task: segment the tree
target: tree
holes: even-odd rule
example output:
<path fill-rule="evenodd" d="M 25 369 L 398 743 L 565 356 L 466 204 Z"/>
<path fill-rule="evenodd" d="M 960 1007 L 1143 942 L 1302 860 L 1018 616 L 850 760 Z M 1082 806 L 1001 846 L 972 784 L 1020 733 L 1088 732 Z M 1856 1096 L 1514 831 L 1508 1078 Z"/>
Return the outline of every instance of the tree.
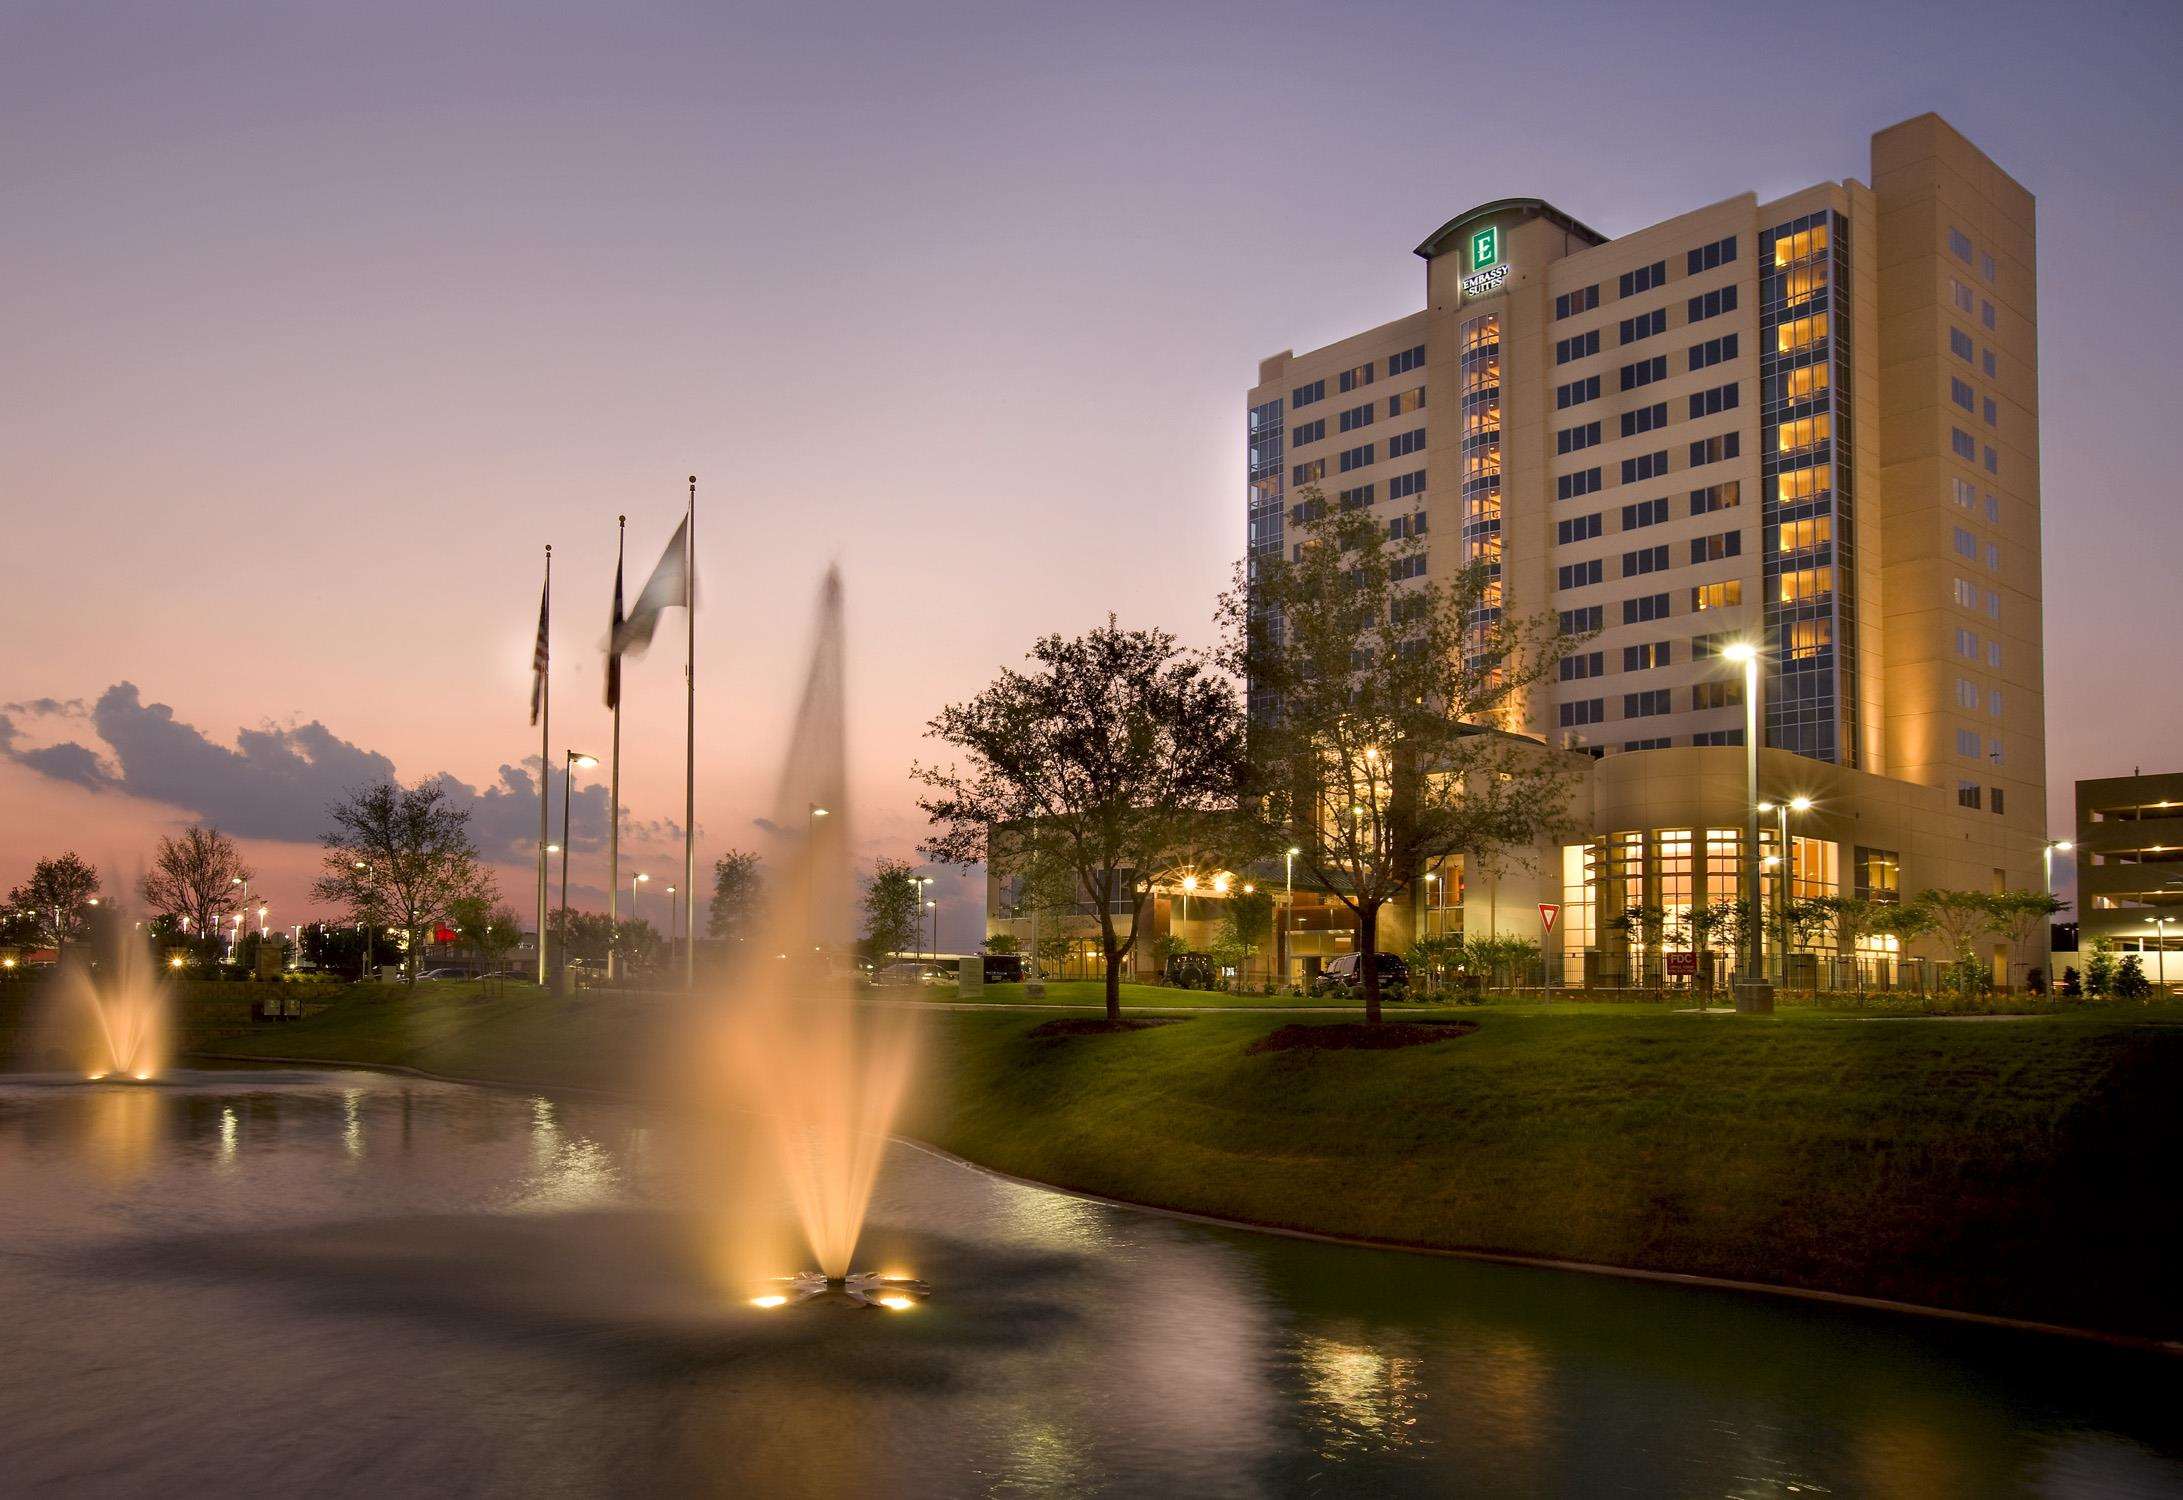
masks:
<path fill-rule="evenodd" d="M 1640 976 L 1641 981 L 1649 982 L 1657 966 L 1664 968 L 1661 959 L 1670 922 L 1669 913 L 1661 906 L 1640 904 L 1628 907 L 1624 912 L 1606 922 L 1605 928 L 1640 946 L 1645 956 L 1646 972 Z"/>
<path fill-rule="evenodd" d="M 464 943 L 477 954 L 484 964 L 484 977 L 489 981 L 496 979 L 506 956 L 520 944 L 522 936 L 521 918 L 510 908 L 500 902 L 489 876 L 480 889 L 450 902 L 447 913 L 448 922 L 460 935 Z"/>
<path fill-rule="evenodd" d="M 985 952 L 996 955 L 1015 955 L 1019 950 L 1019 941 L 1013 934 L 1003 933 L 994 933 L 986 935 L 981 945 Z"/>
<path fill-rule="evenodd" d="M 865 940 L 877 959 L 878 955 L 893 957 L 914 947 L 922 926 L 922 889 L 914 866 L 902 860 L 881 857 L 864 883 Z"/>
<path fill-rule="evenodd" d="M 178 836 L 162 836 L 151 869 L 140 879 L 139 894 L 150 910 L 171 924 L 175 934 L 185 941 L 193 940 L 209 954 L 216 948 L 218 914 L 233 903 L 237 889 L 255 877 L 234 841 L 218 829 L 193 825 Z"/>
<path fill-rule="evenodd" d="M 1158 874 L 1205 856 L 1232 832 L 1244 758 L 1244 725 L 1233 688 L 1162 630 L 1122 630 L 1110 615 L 1107 625 L 1075 638 L 1044 636 L 1029 655 L 1034 671 L 1006 670 L 972 701 L 944 708 L 929 724 L 927 733 L 960 751 L 968 768 L 914 765 L 911 776 L 929 790 L 919 801 L 935 830 L 923 846 L 928 857 L 967 868 L 997 855 L 1001 864 L 1047 858 L 1065 865 L 1096 912 L 1104 956 L 1107 1019 L 1119 1023 L 1121 963 L 1144 930 Z M 1117 909 L 1130 917 L 1127 937 L 1117 928 Z"/>
<path fill-rule="evenodd" d="M 72 851 L 36 861 L 30 880 L 13 888 L 7 898 L 11 935 L 17 940 L 55 948 L 57 961 L 70 941 L 84 942 L 90 935 L 89 915 L 99 896 L 101 883 L 98 873 Z"/>
<path fill-rule="evenodd" d="M 2105 938 L 2094 940 L 2086 965 L 2083 987 L 2093 997 L 2106 997 L 2113 987 L 2117 967 L 2111 943 Z"/>
<path fill-rule="evenodd" d="M 1380 911 L 1430 869 L 1459 854 L 1477 869 L 1558 831 L 1579 758 L 1516 735 L 1526 696 L 1554 667 L 1569 644 L 1548 615 L 1525 619 L 1502 613 L 1499 580 L 1482 561 L 1460 570 L 1445 584 L 1421 576 L 1425 545 L 1420 538 L 1391 541 L 1384 523 L 1368 510 L 1347 508 L 1306 521 L 1296 554 L 1252 558 L 1221 603 L 1226 660 L 1264 707 L 1251 721 L 1251 792 L 1273 842 L 1295 846 L 1302 864 L 1355 915 L 1367 1022 L 1380 1021 L 1377 924 Z M 1306 487 L 1301 504 L 1325 511 L 1325 497 Z"/>
<path fill-rule="evenodd" d="M 400 929 L 406 941 L 405 972 L 413 985 L 424 940 L 457 899 L 491 891 L 477 864 L 477 852 L 468 832 L 468 811 L 447 802 L 443 783 L 427 778 L 408 788 L 387 782 L 357 790 L 328 809 L 335 826 L 322 836 L 325 871 L 312 887 L 314 900 L 347 907 L 359 921 L 375 924 L 383 920 Z"/>
<path fill-rule="evenodd" d="M 2067 905 L 2047 891 L 2009 890 L 1993 894 L 1988 898 L 1993 908 L 1995 925 L 2015 949 L 2021 950 L 2033 941 L 2058 913 L 2067 909 Z M 2036 951 L 2044 951 L 2043 942 Z"/>
<path fill-rule="evenodd" d="M 2134 952 L 2123 956 L 2114 973 L 2112 988 L 2116 998 L 2126 1000 L 2143 1000 L 2149 997 L 2153 987 L 2144 972 L 2140 956 Z"/>
<path fill-rule="evenodd" d="M 709 908 L 707 930 L 710 938 L 742 942 L 756 930 L 763 897 L 762 861 L 757 853 L 732 848 L 716 860 L 713 868 L 714 886 Z"/>
<path fill-rule="evenodd" d="M 1274 903 L 1271 892 L 1253 888 L 1237 891 L 1226 899 L 1222 914 L 1220 932 L 1223 945 L 1230 945 L 1239 960 L 1234 966 L 1240 970 L 1264 945 L 1271 931 Z"/>
<path fill-rule="evenodd" d="M 1012 886 L 1008 915 L 1028 922 L 1029 930 L 1027 977 L 1037 980 L 1042 955 L 1059 962 L 1069 941 L 1068 920 L 1081 901 L 1078 878 L 1064 860 L 1033 847 L 1018 859 L 999 868 Z"/>
<path fill-rule="evenodd" d="M 1918 892 L 1905 906 L 1908 912 L 1922 914 L 1928 930 L 1946 946 L 1950 959 L 1944 982 L 1966 994 L 1986 988 L 1991 979 L 1986 965 L 1976 956 L 1975 945 L 1980 938 L 1998 935 L 2003 929 L 2004 915 L 1993 894 L 1976 891 L 1929 888 Z"/>

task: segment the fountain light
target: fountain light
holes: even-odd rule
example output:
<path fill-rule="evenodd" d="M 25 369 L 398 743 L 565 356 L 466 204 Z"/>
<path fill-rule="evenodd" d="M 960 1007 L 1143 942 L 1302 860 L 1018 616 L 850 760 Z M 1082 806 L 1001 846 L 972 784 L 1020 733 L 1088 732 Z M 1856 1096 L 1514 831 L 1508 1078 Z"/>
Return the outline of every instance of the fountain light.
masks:
<path fill-rule="evenodd" d="M 907 1310 L 915 1306 L 913 1299 L 899 1294 L 882 1295 L 876 1299 L 880 1306 L 893 1311 Z"/>
<path fill-rule="evenodd" d="M 788 1299 L 785 1295 L 775 1294 L 756 1297 L 751 1299 L 751 1305 L 761 1308 L 775 1308 L 785 1305 Z"/>

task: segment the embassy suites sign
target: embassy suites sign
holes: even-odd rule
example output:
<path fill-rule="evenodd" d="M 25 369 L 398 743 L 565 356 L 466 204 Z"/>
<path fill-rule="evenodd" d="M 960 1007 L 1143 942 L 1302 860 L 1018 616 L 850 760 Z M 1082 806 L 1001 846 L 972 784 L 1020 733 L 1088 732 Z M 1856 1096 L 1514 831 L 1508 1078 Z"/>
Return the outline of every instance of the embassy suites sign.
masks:
<path fill-rule="evenodd" d="M 1501 259 L 1501 246 L 1498 226 L 1488 226 L 1472 232 L 1468 238 L 1466 263 L 1467 273 L 1460 283 L 1460 293 L 1466 300 L 1498 292 L 1506 282 L 1510 267 Z"/>

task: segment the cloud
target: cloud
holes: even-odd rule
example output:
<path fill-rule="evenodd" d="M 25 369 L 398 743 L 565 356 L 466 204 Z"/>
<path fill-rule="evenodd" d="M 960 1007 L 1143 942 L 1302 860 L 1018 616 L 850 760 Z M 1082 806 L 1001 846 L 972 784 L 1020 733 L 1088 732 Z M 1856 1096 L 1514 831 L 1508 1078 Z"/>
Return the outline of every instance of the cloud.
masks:
<path fill-rule="evenodd" d="M 216 742 L 161 703 L 145 704 L 135 684 L 123 681 L 107 689 L 87 711 L 99 746 L 68 740 L 42 747 L 25 747 L 15 722 L 0 713 L 0 756 L 47 778 L 101 794 L 120 794 L 168 804 L 241 837 L 314 844 L 328 825 L 326 807 L 360 787 L 399 779 L 391 758 L 339 738 L 322 723 L 238 730 L 232 747 Z M 500 766 L 495 783 L 480 790 L 444 772 L 435 777 L 452 804 L 469 812 L 472 835 L 488 859 L 535 851 L 538 828 L 537 771 L 528 763 Z M 579 785 L 572 805 L 573 847 L 596 848 L 605 843 L 606 788 Z M 67 705 L 45 699 L 8 707 L 16 712 L 70 716 Z M 550 786 L 557 799 L 561 788 L 558 772 Z"/>

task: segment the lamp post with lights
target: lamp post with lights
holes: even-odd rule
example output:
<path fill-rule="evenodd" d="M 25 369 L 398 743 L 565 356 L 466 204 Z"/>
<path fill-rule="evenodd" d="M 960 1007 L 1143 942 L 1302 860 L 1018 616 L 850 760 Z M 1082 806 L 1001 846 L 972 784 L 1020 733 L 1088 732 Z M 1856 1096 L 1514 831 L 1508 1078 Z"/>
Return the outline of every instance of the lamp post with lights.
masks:
<path fill-rule="evenodd" d="M 1750 640 L 1727 643 L 1721 653 L 1724 660 L 1743 668 L 1745 712 L 1746 840 L 1743 863 L 1745 889 L 1740 970 L 1735 983 L 1738 1009 L 1762 1012 L 1772 1010 L 1772 991 L 1758 975 L 1762 974 L 1759 857 L 1761 806 L 1758 788 L 1761 714 L 1760 709 L 1759 647 Z"/>
<path fill-rule="evenodd" d="M 2043 891 L 2050 898 L 2054 897 L 2053 857 L 2056 852 L 2069 853 L 2075 847 L 2069 839 L 2044 841 L 2042 849 Z M 2042 947 L 2045 957 L 2045 969 L 2046 981 L 2050 991 L 2058 990 L 2052 973 L 2053 955 L 2053 921 L 2051 914 L 2045 925 L 2045 933 Z"/>
<path fill-rule="evenodd" d="M 563 836 L 560 847 L 560 959 L 556 977 L 557 987 L 565 993 L 567 986 L 566 978 L 569 913 L 567 898 L 569 851 L 572 835 L 570 824 L 574 770 L 593 768 L 599 763 L 594 756 L 572 750 L 565 751 L 564 783 Z"/>
<path fill-rule="evenodd" d="M 1788 981 L 1788 927 L 1787 910 L 1792 891 L 1794 865 L 1788 818 L 1791 812 L 1802 814 L 1811 810 L 1813 803 L 1809 796 L 1797 795 L 1781 803 L 1761 802 L 1757 809 L 1762 813 L 1771 811 L 1777 814 L 1777 859 L 1775 915 L 1777 957 L 1776 972 L 1778 981 L 1785 985 Z"/>
<path fill-rule="evenodd" d="M 1285 863 L 1284 912 L 1281 949 L 1281 969 L 1283 981 L 1287 979 L 1290 964 L 1292 960 L 1291 951 L 1293 940 L 1293 871 L 1294 861 L 1302 852 L 1300 846 L 1291 846 L 1286 850 Z"/>

